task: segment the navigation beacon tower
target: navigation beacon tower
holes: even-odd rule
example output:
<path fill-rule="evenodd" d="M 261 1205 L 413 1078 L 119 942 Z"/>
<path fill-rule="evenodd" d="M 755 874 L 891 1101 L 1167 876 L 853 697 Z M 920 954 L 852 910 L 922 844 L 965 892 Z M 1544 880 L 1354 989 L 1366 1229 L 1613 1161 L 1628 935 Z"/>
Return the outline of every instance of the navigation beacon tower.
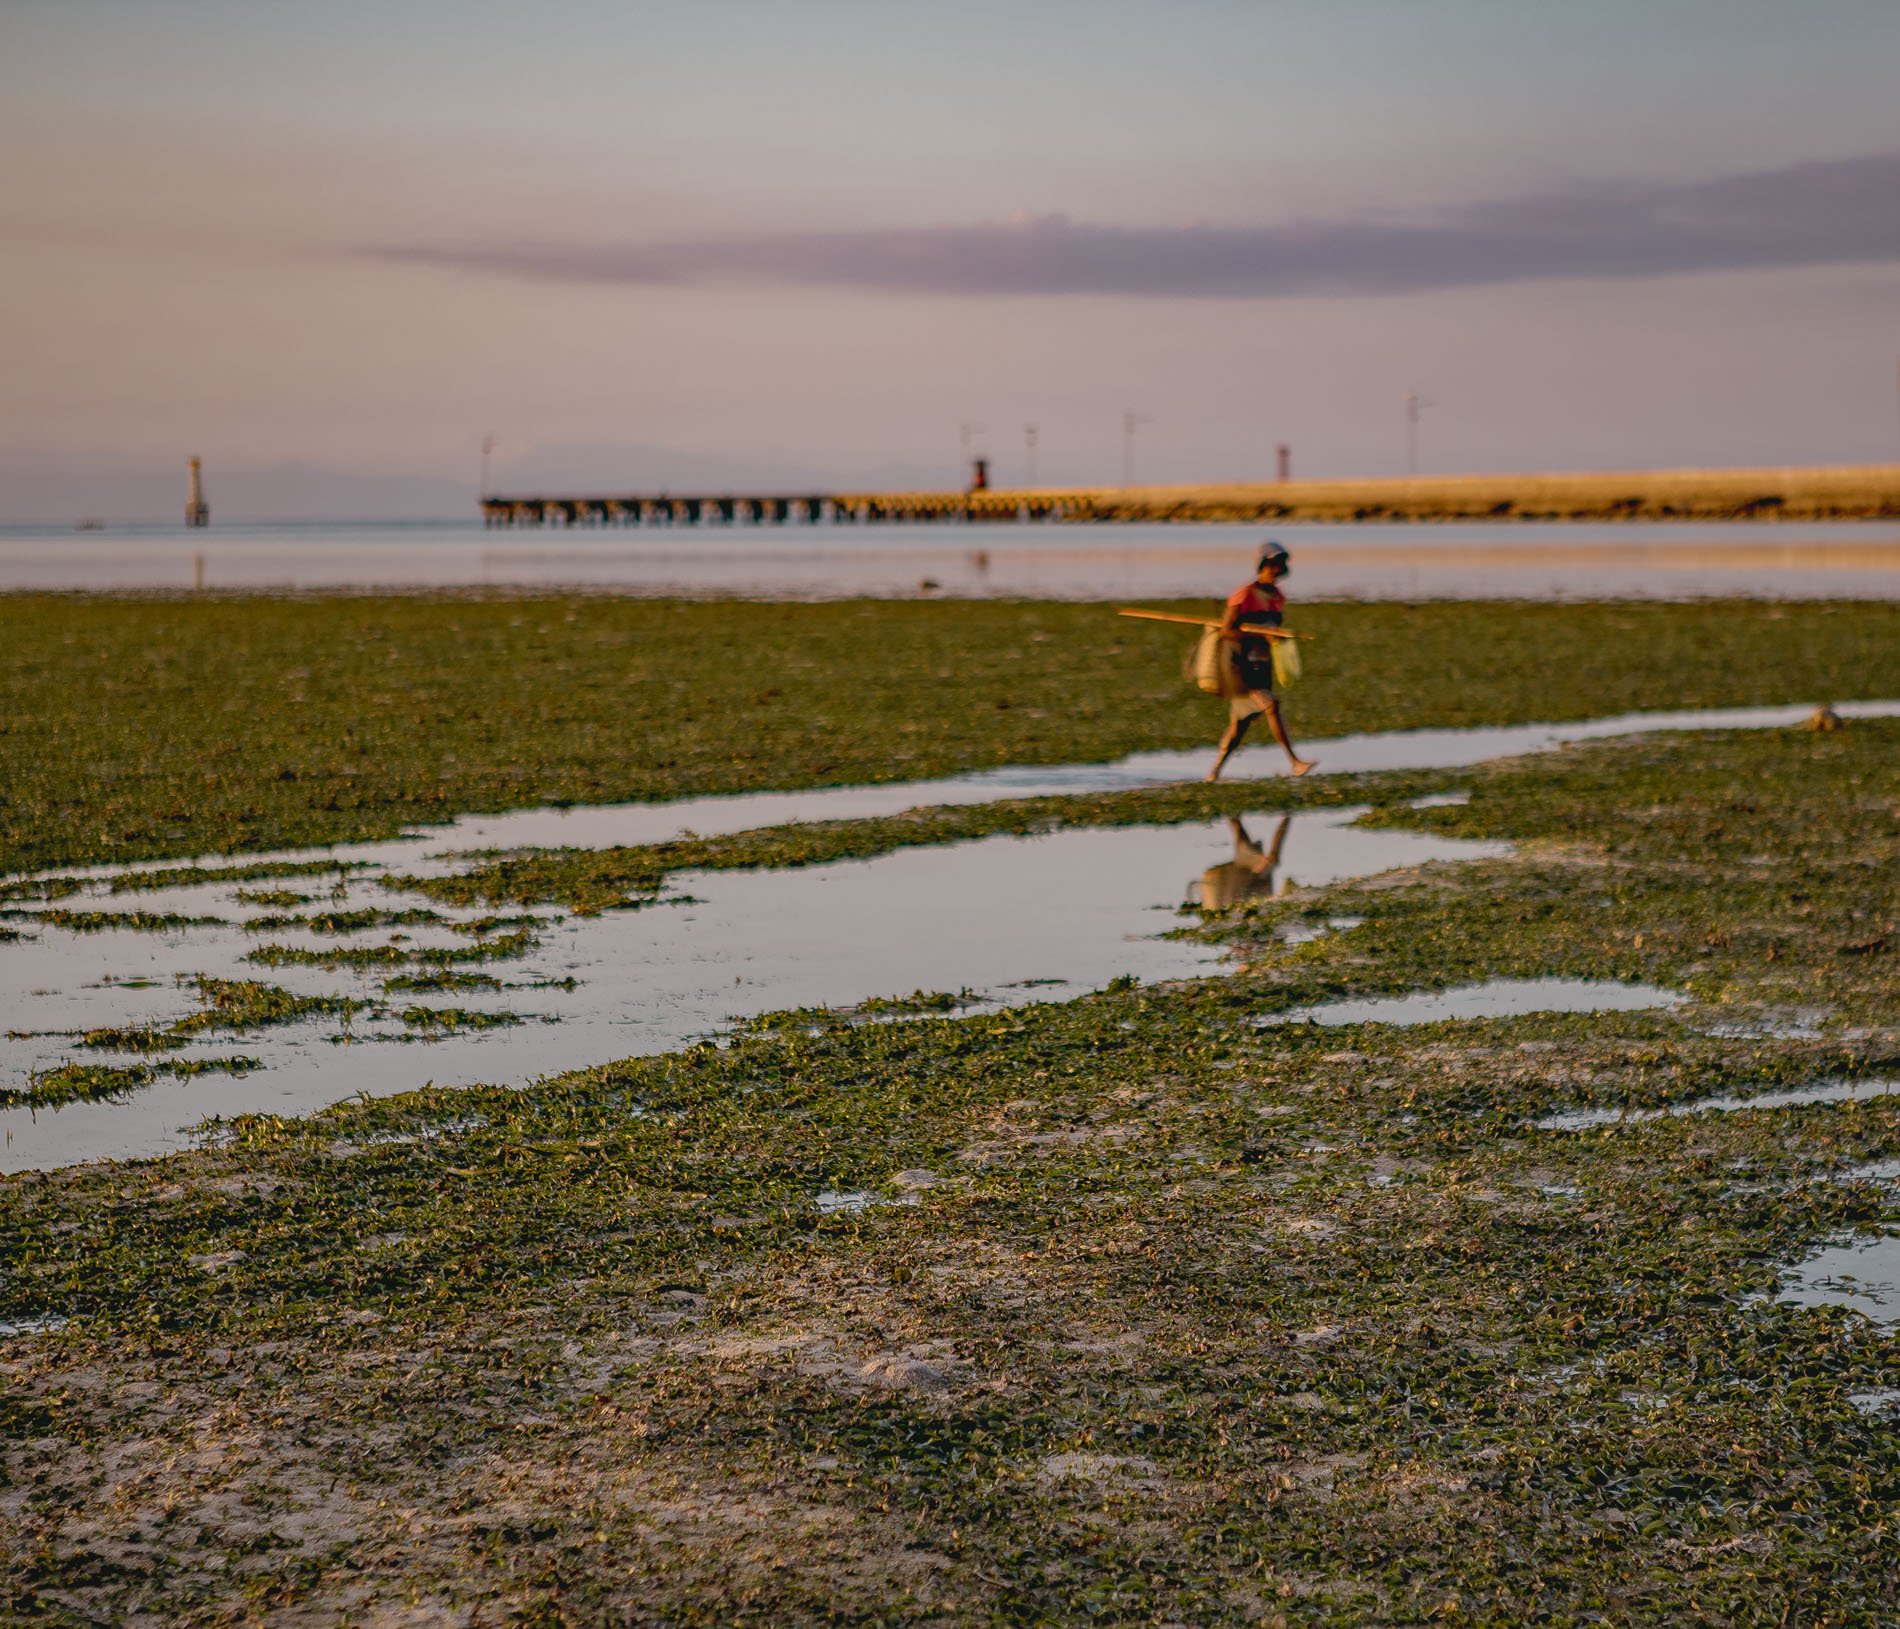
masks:
<path fill-rule="evenodd" d="M 185 519 L 187 527 L 196 528 L 208 527 L 210 517 L 209 507 L 204 496 L 202 484 L 202 460 L 195 456 L 188 459 L 189 475 L 189 487 L 185 510 Z"/>

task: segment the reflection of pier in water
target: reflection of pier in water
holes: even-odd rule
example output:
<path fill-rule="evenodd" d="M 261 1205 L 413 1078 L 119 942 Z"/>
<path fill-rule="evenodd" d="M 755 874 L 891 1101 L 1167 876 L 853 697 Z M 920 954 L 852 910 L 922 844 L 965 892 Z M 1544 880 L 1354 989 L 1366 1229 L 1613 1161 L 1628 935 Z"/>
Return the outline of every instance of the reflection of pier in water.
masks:
<path fill-rule="evenodd" d="M 965 542 L 828 528 L 767 533 L 753 526 L 666 539 L 660 531 L 618 542 L 610 533 L 492 545 L 482 553 L 484 578 L 615 583 L 652 592 L 785 596 L 911 593 L 921 587 L 950 594 L 1078 598 L 1200 595 L 1246 569 L 1256 537 L 1226 534 L 1205 542 L 1190 531 L 1163 540 L 1054 528 L 989 530 Z M 1900 538 L 1880 527 L 1847 539 L 1789 527 L 1784 537 L 1651 540 L 1599 536 L 1577 542 L 1557 534 L 1472 536 L 1365 541 L 1363 532 L 1317 536 L 1277 531 L 1295 552 L 1301 598 L 1593 597 L 1744 595 L 1789 598 L 1846 594 L 1886 599 L 1900 595 Z"/>
<path fill-rule="evenodd" d="M 918 595 L 1085 600 L 1203 598 L 1245 577 L 1264 527 L 915 526 L 737 525 L 680 528 L 556 527 L 493 530 L 423 526 L 183 530 L 169 532 L 0 536 L 0 589 L 272 591 L 277 589 L 590 588 L 637 594 L 792 599 Z M 1295 554 L 1297 598 L 1434 599 L 1689 598 L 1707 596 L 1900 599 L 1900 525 L 1750 526 L 1707 528 L 1601 526 L 1272 527 Z"/>

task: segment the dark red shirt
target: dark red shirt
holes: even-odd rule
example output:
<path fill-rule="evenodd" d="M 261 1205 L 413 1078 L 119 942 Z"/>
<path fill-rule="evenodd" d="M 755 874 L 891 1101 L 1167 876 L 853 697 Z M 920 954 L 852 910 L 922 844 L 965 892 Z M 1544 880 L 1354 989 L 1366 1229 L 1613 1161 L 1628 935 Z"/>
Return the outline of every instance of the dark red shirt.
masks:
<path fill-rule="evenodd" d="M 1226 604 L 1230 611 L 1237 612 L 1236 621 L 1243 626 L 1250 625 L 1276 627 L 1281 625 L 1286 601 L 1285 596 L 1276 588 L 1264 587 L 1256 581 L 1244 585 L 1228 597 Z"/>
<path fill-rule="evenodd" d="M 1226 601 L 1228 611 L 1240 629 L 1276 627 L 1282 624 L 1285 598 L 1276 587 L 1265 587 L 1256 580 L 1236 590 Z M 1236 653 L 1237 671 L 1242 685 L 1249 691 L 1269 690 L 1273 683 L 1270 640 L 1260 636 L 1247 637 L 1243 632 Z"/>

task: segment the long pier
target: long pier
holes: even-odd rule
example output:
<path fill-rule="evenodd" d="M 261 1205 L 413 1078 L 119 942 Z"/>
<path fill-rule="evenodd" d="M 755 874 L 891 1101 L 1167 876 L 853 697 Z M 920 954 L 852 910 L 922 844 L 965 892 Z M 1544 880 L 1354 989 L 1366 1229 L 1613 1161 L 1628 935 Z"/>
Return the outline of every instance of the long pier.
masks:
<path fill-rule="evenodd" d="M 605 527 L 859 524 L 1319 522 L 1851 520 L 1900 518 L 1900 464 L 1881 465 L 1456 476 L 1128 487 L 991 489 L 944 491 L 489 496 L 481 499 L 485 524 L 496 527 Z"/>

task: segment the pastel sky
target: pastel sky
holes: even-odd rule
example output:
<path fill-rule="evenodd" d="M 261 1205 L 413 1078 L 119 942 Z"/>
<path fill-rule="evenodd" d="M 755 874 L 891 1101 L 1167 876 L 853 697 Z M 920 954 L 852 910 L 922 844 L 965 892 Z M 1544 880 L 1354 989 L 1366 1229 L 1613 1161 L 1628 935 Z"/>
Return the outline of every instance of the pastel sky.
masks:
<path fill-rule="evenodd" d="M 0 0 L 0 481 L 7 471 L 170 468 L 190 450 L 218 469 L 300 462 L 473 483 L 481 435 L 501 438 L 503 474 L 611 481 L 707 471 L 956 479 L 964 422 L 1010 481 L 1023 475 L 1023 425 L 1037 423 L 1043 480 L 1118 479 L 1123 409 L 1153 416 L 1136 439 L 1139 479 L 1265 478 L 1281 440 L 1305 475 L 1401 470 L 1405 392 L 1424 393 L 1423 463 L 1448 470 L 1887 460 L 1899 452 L 1900 4 L 1873 0 L 968 0 L 956 6 L 868 0 Z"/>

